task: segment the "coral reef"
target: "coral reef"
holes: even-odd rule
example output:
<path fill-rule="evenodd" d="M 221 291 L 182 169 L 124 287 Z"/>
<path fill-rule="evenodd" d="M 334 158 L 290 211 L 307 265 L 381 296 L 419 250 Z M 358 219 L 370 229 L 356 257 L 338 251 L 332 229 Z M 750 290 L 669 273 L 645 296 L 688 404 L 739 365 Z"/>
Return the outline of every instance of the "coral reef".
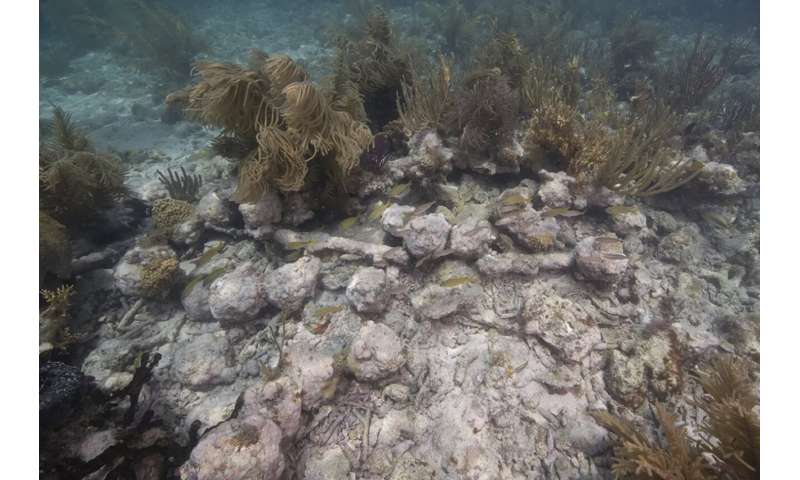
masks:
<path fill-rule="evenodd" d="M 40 146 L 39 159 L 39 181 L 40 207 L 48 212 L 56 219 L 68 225 L 75 225 L 92 220 L 101 209 L 110 207 L 114 201 L 126 193 L 124 182 L 125 169 L 120 161 L 115 155 L 92 152 L 87 136 L 74 125 L 68 113 L 56 107 L 44 141 Z"/>
<path fill-rule="evenodd" d="M 171 198 L 177 200 L 192 202 L 197 200 L 199 190 L 202 184 L 202 177 L 197 174 L 192 175 L 187 174 L 183 166 L 180 166 L 180 173 L 173 174 L 172 169 L 167 169 L 166 177 L 162 172 L 157 170 L 159 180 L 166 188 Z"/>
<path fill-rule="evenodd" d="M 742 364 L 734 360 L 718 358 L 711 364 L 708 372 L 700 373 L 698 380 L 704 393 L 696 405 L 707 415 L 700 427 L 705 437 L 699 442 L 689 436 L 685 427 L 679 426 L 676 418 L 661 403 L 655 406 L 657 420 L 666 439 L 663 446 L 653 442 L 632 423 L 605 412 L 593 412 L 592 416 L 602 425 L 619 437 L 620 443 L 615 452 L 614 474 L 618 478 L 667 479 L 676 478 L 699 479 L 714 478 L 759 479 L 759 452 L 760 432 L 758 414 L 754 411 L 758 401 Z"/>
<path fill-rule="evenodd" d="M 41 477 L 100 478 L 429 478 L 755 478 L 759 471 L 760 150 L 758 44 L 736 40 L 745 30 L 714 3 L 708 15 L 688 2 L 633 4 L 582 0 L 464 0 L 311 2 L 242 0 L 235 10 L 220 2 L 195 2 L 187 19 L 208 39 L 209 55 L 194 63 L 193 82 L 167 96 L 168 109 L 157 111 L 164 80 L 159 71 L 131 59 L 151 56 L 130 42 L 87 27 L 74 40 L 104 43 L 53 68 L 40 85 L 40 130 L 40 412 L 42 423 Z M 152 40 L 182 36 L 184 26 L 167 14 L 160 26 L 175 30 Z M 51 12 L 69 10 L 71 1 L 47 11 L 46 29 L 55 28 Z M 168 62 L 181 71 L 196 52 Z M 243 50 L 264 45 L 273 53 Z"/>
<path fill-rule="evenodd" d="M 349 94 L 343 91 L 325 91 L 309 81 L 307 73 L 287 56 L 254 55 L 261 63 L 254 71 L 238 65 L 203 62 L 196 67 L 200 80 L 188 93 L 188 110 L 192 116 L 203 123 L 220 127 L 227 133 L 242 138 L 250 138 L 256 146 L 248 153 L 239 168 L 239 183 L 235 197 L 241 201 L 256 201 L 270 188 L 277 188 L 283 191 L 298 191 L 308 184 L 320 184 L 323 192 L 320 196 L 329 203 L 335 200 L 336 194 L 345 189 L 346 177 L 355 166 L 361 153 L 372 141 L 370 130 L 336 97 Z"/>

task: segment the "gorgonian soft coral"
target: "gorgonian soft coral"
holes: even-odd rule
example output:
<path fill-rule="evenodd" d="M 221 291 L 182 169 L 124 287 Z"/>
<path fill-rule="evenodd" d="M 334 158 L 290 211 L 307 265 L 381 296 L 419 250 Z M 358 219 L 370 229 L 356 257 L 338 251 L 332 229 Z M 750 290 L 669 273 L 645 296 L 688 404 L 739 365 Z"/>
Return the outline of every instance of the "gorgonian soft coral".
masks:
<path fill-rule="evenodd" d="M 357 118 L 360 99 L 347 82 L 335 82 L 329 90 L 311 82 L 305 70 L 287 56 L 258 53 L 252 56 L 250 67 L 204 61 L 195 67 L 200 80 L 184 94 L 189 115 L 203 123 L 223 128 L 224 138 L 237 139 L 233 142 L 219 141 L 219 145 L 235 144 L 237 149 L 251 148 L 243 156 L 239 169 L 239 182 L 235 197 L 241 201 L 257 201 L 268 188 L 277 188 L 282 191 L 298 191 L 307 186 L 309 164 L 320 163 L 328 166 L 319 180 L 323 182 L 341 182 L 356 165 L 362 151 L 370 145 L 372 137 L 369 127 Z"/>

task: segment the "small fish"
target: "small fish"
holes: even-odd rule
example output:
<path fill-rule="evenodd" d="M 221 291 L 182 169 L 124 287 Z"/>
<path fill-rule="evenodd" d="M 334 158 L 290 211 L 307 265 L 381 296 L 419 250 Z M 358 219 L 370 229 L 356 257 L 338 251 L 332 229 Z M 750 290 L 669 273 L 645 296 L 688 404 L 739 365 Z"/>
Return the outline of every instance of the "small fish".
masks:
<path fill-rule="evenodd" d="M 345 305 L 335 305 L 333 306 L 328 306 L 319 308 L 315 312 L 315 317 L 320 318 L 325 317 L 336 313 L 341 311 L 345 309 Z"/>
<path fill-rule="evenodd" d="M 513 205 L 511 206 L 504 206 L 499 209 L 500 214 L 503 215 L 512 214 L 510 213 L 518 212 L 523 205 Z"/>
<path fill-rule="evenodd" d="M 429 202 L 416 207 L 416 208 L 412 214 L 413 217 L 421 215 L 429 210 L 435 203 L 436 202 Z"/>
<path fill-rule="evenodd" d="M 555 217 L 559 216 L 564 217 L 574 217 L 579 216 L 583 214 L 583 212 L 569 209 L 565 208 L 551 208 L 544 212 L 543 211 L 542 217 L 546 218 L 549 217 Z"/>
<path fill-rule="evenodd" d="M 340 222 L 339 227 L 340 231 L 345 231 L 349 229 L 355 225 L 358 220 L 358 216 L 354 216 L 345 219 Z"/>
<path fill-rule="evenodd" d="M 220 242 L 209 248 L 195 261 L 195 266 L 200 267 L 208 263 L 212 258 L 218 254 L 223 250 L 225 246 L 225 242 Z"/>
<path fill-rule="evenodd" d="M 417 269 L 426 263 L 431 260 L 432 256 L 431 254 L 422 257 L 418 260 L 417 260 L 415 264 L 415 268 Z"/>
<path fill-rule="evenodd" d="M 456 252 L 452 249 L 444 249 L 442 250 L 438 250 L 432 253 L 431 256 L 434 259 L 436 259 L 451 255 Z"/>
<path fill-rule="evenodd" d="M 314 240 L 306 240 L 304 241 L 296 241 L 288 242 L 286 246 L 287 250 L 299 250 L 307 247 L 316 243 Z"/>
<path fill-rule="evenodd" d="M 380 218 L 385 210 L 389 207 L 389 204 L 385 204 L 382 202 L 378 202 L 369 215 L 368 218 L 369 221 L 373 221 Z"/>
<path fill-rule="evenodd" d="M 636 213 L 639 211 L 637 207 L 634 206 L 616 205 L 606 208 L 606 212 L 611 215 L 620 215 L 625 214 Z"/>
<path fill-rule="evenodd" d="M 528 198 L 520 194 L 514 194 L 507 196 L 502 199 L 502 204 L 507 206 L 514 205 L 524 205 L 529 202 Z"/>
<path fill-rule="evenodd" d="M 715 226 L 726 229 L 730 227 L 732 222 L 725 216 L 719 213 L 711 211 L 706 211 L 701 214 L 702 218 L 707 222 Z"/>
<path fill-rule="evenodd" d="M 209 286 L 217 279 L 228 272 L 226 267 L 219 267 L 209 272 L 210 273 L 203 278 L 203 286 Z"/>
<path fill-rule="evenodd" d="M 595 239 L 595 243 L 596 243 L 602 246 L 621 246 L 621 241 L 617 239 L 609 237 L 600 237 Z"/>
<path fill-rule="evenodd" d="M 476 279 L 474 277 L 466 276 L 456 276 L 443 281 L 439 285 L 446 288 L 452 288 L 466 284 L 475 283 Z"/>
<path fill-rule="evenodd" d="M 389 192 L 389 196 L 392 198 L 399 198 L 409 190 L 410 184 L 406 183 L 404 184 L 399 184 L 394 186 Z"/>
<path fill-rule="evenodd" d="M 304 255 L 303 254 L 302 250 L 297 250 L 292 252 L 285 257 L 286 261 L 290 263 L 295 261 L 302 257 Z"/>
<path fill-rule="evenodd" d="M 621 260 L 629 258 L 627 256 L 623 254 L 609 253 L 602 253 L 605 258 L 616 260 Z"/>

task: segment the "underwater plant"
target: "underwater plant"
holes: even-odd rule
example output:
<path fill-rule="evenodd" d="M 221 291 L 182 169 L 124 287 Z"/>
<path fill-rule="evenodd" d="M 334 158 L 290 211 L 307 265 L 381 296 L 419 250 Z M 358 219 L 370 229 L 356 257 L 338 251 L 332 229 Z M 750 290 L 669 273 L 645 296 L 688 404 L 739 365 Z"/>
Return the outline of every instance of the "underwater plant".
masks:
<path fill-rule="evenodd" d="M 159 170 L 156 171 L 160 182 L 166 187 L 169 194 L 172 199 L 190 202 L 197 201 L 199 190 L 202 184 L 202 178 L 199 174 L 191 175 L 187 174 L 183 166 L 180 166 L 180 173 L 173 173 L 171 169 L 167 168 L 167 175 L 165 175 Z"/>
<path fill-rule="evenodd" d="M 531 61 L 530 56 L 526 50 L 521 44 L 516 34 L 498 31 L 496 25 L 493 21 L 492 26 L 494 32 L 489 40 L 478 52 L 476 56 L 477 68 L 488 70 L 497 67 L 508 79 L 512 88 L 517 89 L 521 87 L 531 67 Z"/>
<path fill-rule="evenodd" d="M 691 479 L 703 480 L 720 478 L 734 480 L 756 479 L 760 477 L 760 436 L 759 417 L 755 410 L 759 401 L 742 362 L 730 358 L 720 357 L 711 362 L 708 372 L 698 372 L 695 378 L 703 389 L 703 395 L 693 403 L 706 415 L 700 426 L 701 438 L 697 440 L 688 436 L 686 427 L 680 426 L 674 416 L 660 403 L 655 404 L 655 413 L 664 438 L 664 442 L 654 442 L 631 422 L 604 411 L 589 412 L 593 418 L 602 426 L 618 437 L 618 443 L 614 450 L 614 464 L 612 468 L 615 478 L 627 478 L 656 480 Z"/>
<path fill-rule="evenodd" d="M 114 201 L 127 193 L 124 183 L 125 168 L 117 156 L 92 151 L 88 139 L 71 121 L 69 115 L 56 106 L 54 116 L 48 127 L 48 131 L 40 146 L 39 159 L 39 183 L 40 207 L 55 219 L 67 226 L 71 226 L 90 221 L 100 209 L 110 207 Z"/>
<path fill-rule="evenodd" d="M 594 419 L 602 426 L 616 435 L 619 439 L 619 444 L 614 450 L 614 464 L 612 468 L 615 478 L 624 478 L 670 480 L 674 479 L 701 480 L 716 478 L 709 462 L 703 455 L 699 445 L 688 437 L 685 427 L 679 426 L 674 416 L 661 404 L 655 404 L 656 416 L 665 440 L 663 444 L 651 441 L 647 435 L 639 431 L 635 425 L 623 419 L 606 412 L 590 412 Z"/>
<path fill-rule="evenodd" d="M 368 121 L 373 131 L 377 132 L 390 122 L 397 118 L 396 99 L 402 88 L 403 82 L 410 78 L 411 72 L 410 54 L 405 48 L 399 45 L 387 13 L 383 8 L 374 8 L 366 18 L 360 35 L 356 40 L 339 39 L 335 61 L 333 81 L 339 108 L 347 111 L 358 121 Z M 341 100 L 345 101 L 350 105 L 342 105 Z"/>
<path fill-rule="evenodd" d="M 451 78 L 452 60 L 440 54 L 438 69 L 429 71 L 423 78 L 412 68 L 409 81 L 403 83 L 397 106 L 400 121 L 407 136 L 427 128 L 442 129 L 445 115 L 451 103 Z"/>
<path fill-rule="evenodd" d="M 201 61 L 195 67 L 199 81 L 188 90 L 187 111 L 191 117 L 205 124 L 222 128 L 224 137 L 246 139 L 237 145 L 254 145 L 239 164 L 239 181 L 235 196 L 238 201 L 256 201 L 271 187 L 285 192 L 298 191 L 310 185 L 307 180 L 336 185 L 337 192 L 344 189 L 343 180 L 357 164 L 361 153 L 372 143 L 372 135 L 368 126 L 357 118 L 358 97 L 354 98 L 352 90 L 344 90 L 344 82 L 334 84 L 333 88 L 325 89 L 310 81 L 306 71 L 287 56 L 255 54 L 249 68 L 240 65 Z M 317 178 L 306 178 L 310 168 L 317 168 L 316 164 L 323 166 Z"/>
<path fill-rule="evenodd" d="M 727 78 L 740 62 L 742 58 L 750 49 L 750 41 L 742 38 L 736 38 L 724 44 L 720 41 L 703 34 L 698 34 L 695 38 L 692 47 L 654 73 L 657 93 L 668 101 L 674 110 L 683 112 L 690 110 L 702 104 L 715 89 Z"/>
<path fill-rule="evenodd" d="M 716 467 L 731 479 L 756 479 L 760 477 L 760 421 L 756 409 L 759 402 L 752 382 L 748 377 L 746 365 L 732 358 L 721 357 L 714 360 L 707 372 L 699 371 L 695 376 L 704 393 L 696 405 L 708 415 L 699 426 L 704 436 L 701 441 L 705 450 L 711 453 L 718 462 Z"/>
<path fill-rule="evenodd" d="M 466 78 L 455 99 L 453 108 L 448 115 L 448 122 L 452 130 L 460 135 L 459 143 L 465 150 L 488 155 L 496 155 L 499 150 L 510 142 L 518 122 L 519 95 L 512 88 L 508 77 L 503 74 L 498 67 L 485 70 L 480 70 L 473 73 Z"/>
<path fill-rule="evenodd" d="M 580 131 L 582 120 L 577 107 L 580 91 L 577 75 L 578 69 L 577 58 L 573 58 L 567 65 L 560 67 L 555 63 L 543 58 L 534 59 L 522 86 L 521 93 L 524 103 L 523 108 L 530 112 L 531 117 L 528 125 L 527 142 L 557 156 L 562 161 L 568 161 L 576 156 L 580 150 L 582 141 Z"/>
<path fill-rule="evenodd" d="M 627 73 L 641 71 L 646 63 L 653 60 L 658 40 L 658 33 L 652 25 L 643 21 L 638 13 L 627 16 L 624 20 L 615 25 L 609 35 L 610 41 L 613 70 L 617 79 L 622 79 Z"/>
<path fill-rule="evenodd" d="M 70 298 L 75 292 L 73 285 L 62 285 L 53 290 L 43 289 L 39 291 L 46 304 L 46 308 L 39 313 L 39 336 L 40 354 L 55 348 L 59 348 L 69 343 L 74 339 L 66 325 L 70 303 Z"/>
<path fill-rule="evenodd" d="M 595 124 L 593 128 L 588 128 L 583 136 L 583 146 L 571 163 L 570 169 L 580 177 L 590 177 L 592 182 L 623 194 L 637 196 L 650 196 L 673 190 L 691 181 L 702 170 L 702 165 L 672 148 L 669 143 L 670 138 L 677 132 L 678 118 L 664 103 L 654 103 L 626 118 L 612 130 Z"/>
<path fill-rule="evenodd" d="M 44 133 L 49 134 L 50 138 L 47 143 L 48 147 L 55 149 L 79 151 L 86 151 L 91 149 L 90 143 L 85 133 L 81 131 L 73 121 L 71 115 L 56 105 L 53 109 L 53 117 L 51 121 L 47 122 L 44 129 Z"/>

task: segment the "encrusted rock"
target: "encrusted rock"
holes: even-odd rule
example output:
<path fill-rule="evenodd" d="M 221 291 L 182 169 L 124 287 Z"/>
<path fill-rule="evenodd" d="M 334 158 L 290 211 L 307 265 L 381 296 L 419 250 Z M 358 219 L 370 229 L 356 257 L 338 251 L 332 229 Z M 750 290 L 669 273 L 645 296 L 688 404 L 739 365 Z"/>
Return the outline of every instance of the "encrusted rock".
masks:
<path fill-rule="evenodd" d="M 171 237 L 170 239 L 175 243 L 180 245 L 189 246 L 193 245 L 200 241 L 204 232 L 204 225 L 202 220 L 196 216 L 191 216 L 190 218 L 176 225 L 172 231 Z"/>
<path fill-rule="evenodd" d="M 388 262 L 403 265 L 407 264 L 409 260 L 409 254 L 402 247 L 391 247 L 386 245 L 355 240 L 348 238 L 332 236 L 325 234 L 316 234 L 308 235 L 284 229 L 275 231 L 274 240 L 285 247 L 291 242 L 308 242 L 306 249 L 308 253 L 339 252 L 370 259 L 374 266 L 384 266 Z"/>
<path fill-rule="evenodd" d="M 282 202 L 280 197 L 276 191 L 267 191 L 257 203 L 242 203 L 238 207 L 244 221 L 245 228 L 257 237 L 261 237 L 265 233 L 271 231 L 271 225 L 280 222 L 282 215 Z"/>
<path fill-rule="evenodd" d="M 454 226 L 451 231 L 450 240 L 450 247 L 456 255 L 465 258 L 474 258 L 486 253 L 490 244 L 495 241 L 496 236 L 490 223 L 486 220 L 470 219 L 462 224 Z"/>
<path fill-rule="evenodd" d="M 203 196 L 198 202 L 195 210 L 198 217 L 207 224 L 217 227 L 224 228 L 230 227 L 233 219 L 233 214 L 232 210 L 226 201 L 221 198 L 217 193 L 212 191 Z"/>
<path fill-rule="evenodd" d="M 383 212 L 381 219 L 381 223 L 383 230 L 396 237 L 402 237 L 404 227 L 411 213 L 414 213 L 415 207 L 393 204 Z"/>
<path fill-rule="evenodd" d="M 223 423 L 203 437 L 192 451 L 189 459 L 180 469 L 181 478 L 189 480 L 221 480 L 257 478 L 261 480 L 276 480 L 280 479 L 285 467 L 283 455 L 280 450 L 280 444 L 282 437 L 280 428 L 268 418 L 250 417 L 240 420 L 236 419 Z"/>
<path fill-rule="evenodd" d="M 193 321 L 200 322 L 211 321 L 215 319 L 212 314 L 209 302 L 209 298 L 210 286 L 214 281 L 208 282 L 204 278 L 196 278 L 191 280 L 184 289 L 181 295 L 181 303 L 189 319 Z"/>
<path fill-rule="evenodd" d="M 301 388 L 285 376 L 269 382 L 258 382 L 246 390 L 244 396 L 244 409 L 243 414 L 269 418 L 279 426 L 285 438 L 293 438 L 301 428 L 302 406 Z"/>
<path fill-rule="evenodd" d="M 644 382 L 645 366 L 641 359 L 636 357 L 628 357 L 617 350 L 612 350 L 608 356 L 607 367 L 605 371 L 605 382 L 608 392 L 617 400 L 633 408 L 637 408 L 644 401 Z"/>
<path fill-rule="evenodd" d="M 551 208 L 576 208 L 581 209 L 585 207 L 585 201 L 575 204 L 575 198 L 572 193 L 576 182 L 575 178 L 563 172 L 551 172 L 544 170 L 540 170 L 539 175 L 542 179 L 542 183 L 536 194 L 537 199 L 544 205 Z"/>
<path fill-rule="evenodd" d="M 339 480 L 347 478 L 351 468 L 350 462 L 341 447 L 335 445 L 323 451 L 311 455 L 307 462 L 304 476 L 304 480 Z"/>
<path fill-rule="evenodd" d="M 556 247 L 556 241 L 560 228 L 555 218 L 551 217 L 545 218 L 530 206 L 531 190 L 524 185 L 502 192 L 496 203 L 495 210 L 495 226 L 507 232 L 519 242 L 527 248 L 534 251 L 544 251 Z"/>
<path fill-rule="evenodd" d="M 729 165 L 716 162 L 709 162 L 704 164 L 703 168 L 694 181 L 707 192 L 722 195 L 735 195 L 744 191 L 746 187 L 745 183 L 739 176 L 735 168 Z"/>
<path fill-rule="evenodd" d="M 254 262 L 246 262 L 239 265 L 231 272 L 225 274 L 213 281 L 210 285 L 208 302 L 211 314 L 216 319 L 223 322 L 235 323 L 248 321 L 254 319 L 267 304 L 265 295 L 266 291 L 264 284 L 264 267 Z"/>
<path fill-rule="evenodd" d="M 661 401 L 680 389 L 682 382 L 682 367 L 679 363 L 679 359 L 672 340 L 667 335 L 655 335 L 640 343 L 633 346 L 630 357 L 614 349 L 609 355 L 605 376 L 605 382 L 609 393 L 617 400 L 633 408 L 637 408 L 643 401 L 649 392 Z"/>
<path fill-rule="evenodd" d="M 611 190 L 604 186 L 586 186 L 581 192 L 581 196 L 585 197 L 586 201 L 586 206 L 598 208 L 607 208 L 613 206 L 624 204 L 625 197 Z"/>
<path fill-rule="evenodd" d="M 673 232 L 662 239 L 658 246 L 656 254 L 662 260 L 678 264 L 691 264 L 697 261 L 701 253 L 699 249 L 697 236 L 700 235 L 694 228 L 686 227 Z"/>
<path fill-rule="evenodd" d="M 453 151 L 445 146 L 442 140 L 435 131 L 429 129 L 418 132 L 409 141 L 409 155 L 387 163 L 392 176 L 396 179 L 424 178 L 432 173 L 439 172 L 448 173 L 452 168 Z"/>
<path fill-rule="evenodd" d="M 612 221 L 612 227 L 615 233 L 625 236 L 646 228 L 647 224 L 646 216 L 636 207 L 618 207 L 611 208 L 609 214 Z"/>
<path fill-rule="evenodd" d="M 309 410 L 317 408 L 335 395 L 338 378 L 334 366 L 334 357 L 310 351 L 291 352 L 286 356 L 292 366 L 289 373 L 295 384 L 300 385 L 303 410 Z"/>
<path fill-rule="evenodd" d="M 424 320 L 440 320 L 459 312 L 463 312 L 478 301 L 482 293 L 481 287 L 472 283 L 468 283 L 449 288 L 436 284 L 430 284 L 411 298 L 416 313 Z"/>
<path fill-rule="evenodd" d="M 174 380 L 192 390 L 205 391 L 215 386 L 230 384 L 235 380 L 238 369 L 237 365 L 229 364 L 228 357 L 230 345 L 222 332 L 199 335 L 184 343 L 178 345 L 173 357 L 171 367 L 171 373 Z"/>
<path fill-rule="evenodd" d="M 569 269 L 574 263 L 575 256 L 573 252 L 554 252 L 534 254 L 528 254 L 510 252 L 506 253 L 488 253 L 477 260 L 476 265 L 478 269 L 482 274 L 493 277 L 497 277 L 508 274 L 513 274 L 527 276 L 534 276 L 538 274 L 540 269 L 548 271 L 561 271 Z"/>
<path fill-rule="evenodd" d="M 540 268 L 539 263 L 533 255 L 519 254 L 510 252 L 501 254 L 491 253 L 483 256 L 477 260 L 476 265 L 479 271 L 485 275 L 495 277 L 511 273 L 527 276 L 534 276 L 538 274 Z"/>
<path fill-rule="evenodd" d="M 412 255 L 416 257 L 423 257 L 443 249 L 447 242 L 451 226 L 442 214 L 434 213 L 415 218 L 408 223 L 407 228 L 403 233 L 404 242 L 405 246 Z"/>
<path fill-rule="evenodd" d="M 131 296 L 137 296 L 146 293 L 144 290 L 146 286 L 142 281 L 146 278 L 142 275 L 147 273 L 149 266 L 153 266 L 160 262 L 177 262 L 177 257 L 174 251 L 169 247 L 161 245 L 147 248 L 137 246 L 128 251 L 117 264 L 114 269 L 114 278 L 116 286 L 123 294 Z"/>
<path fill-rule="evenodd" d="M 294 262 L 285 265 L 271 272 L 267 273 L 264 288 L 269 302 L 281 309 L 288 311 L 294 311 L 300 309 L 305 301 L 312 296 L 315 290 L 321 267 L 321 261 L 313 256 L 305 256 Z"/>
<path fill-rule="evenodd" d="M 358 380 L 368 382 L 383 379 L 400 369 L 406 362 L 402 340 L 386 325 L 370 322 L 362 327 L 356 339 L 351 346 L 347 359 L 347 366 Z"/>
<path fill-rule="evenodd" d="M 543 298 L 529 297 L 523 309 L 522 316 L 525 323 L 524 330 L 527 335 L 532 335 L 542 342 L 552 351 L 557 352 L 560 359 L 570 363 L 577 363 L 589 354 L 592 349 L 601 339 L 599 330 L 591 322 L 588 314 L 579 305 L 563 297 L 551 295 Z"/>
<path fill-rule="evenodd" d="M 346 289 L 346 295 L 348 299 L 358 312 L 370 312 L 374 313 L 383 311 L 386 307 L 388 299 L 388 282 L 385 270 L 372 267 L 365 267 L 356 271 Z"/>
<path fill-rule="evenodd" d="M 387 397 L 396 402 L 404 402 L 409 399 L 410 391 L 409 387 L 405 385 L 401 384 L 390 384 L 385 387 L 383 391 L 383 395 Z"/>
<path fill-rule="evenodd" d="M 576 263 L 579 272 L 583 274 L 587 279 L 604 283 L 612 284 L 618 281 L 626 271 L 629 263 L 628 257 L 624 255 L 622 241 L 609 237 L 588 237 L 581 240 L 576 247 Z"/>
<path fill-rule="evenodd" d="M 120 432 L 114 428 L 103 430 L 93 432 L 86 436 L 80 443 L 77 448 L 78 457 L 84 462 L 88 462 L 94 459 L 107 450 L 121 441 L 120 436 Z"/>
<path fill-rule="evenodd" d="M 298 226 L 314 217 L 314 212 L 310 205 L 309 201 L 303 193 L 291 192 L 285 196 L 283 220 L 286 224 L 293 226 Z"/>

